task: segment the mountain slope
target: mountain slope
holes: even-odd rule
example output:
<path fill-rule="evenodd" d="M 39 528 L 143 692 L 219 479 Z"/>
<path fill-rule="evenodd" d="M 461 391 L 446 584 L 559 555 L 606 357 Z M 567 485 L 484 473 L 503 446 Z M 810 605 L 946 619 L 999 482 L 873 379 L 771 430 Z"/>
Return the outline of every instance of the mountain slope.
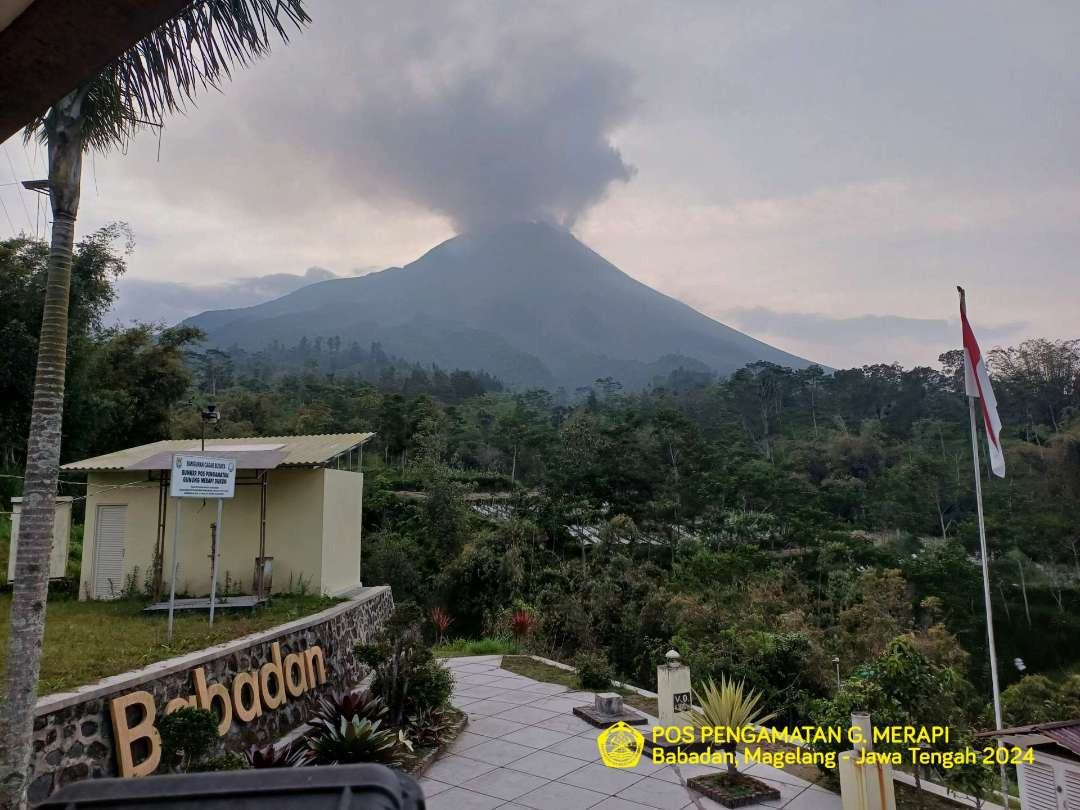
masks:
<path fill-rule="evenodd" d="M 516 223 L 450 239 L 403 268 L 392 268 L 357 278 L 335 279 L 304 287 L 278 299 L 249 308 L 205 312 L 186 321 L 205 330 L 212 344 L 257 350 L 276 340 L 289 346 L 303 337 L 340 335 L 343 341 L 380 342 L 388 353 L 424 363 L 488 370 L 510 384 L 577 387 L 609 375 L 634 388 L 677 367 L 710 368 L 724 374 L 758 359 L 801 368 L 809 362 L 744 335 L 629 277 L 562 229 L 541 223 Z"/>

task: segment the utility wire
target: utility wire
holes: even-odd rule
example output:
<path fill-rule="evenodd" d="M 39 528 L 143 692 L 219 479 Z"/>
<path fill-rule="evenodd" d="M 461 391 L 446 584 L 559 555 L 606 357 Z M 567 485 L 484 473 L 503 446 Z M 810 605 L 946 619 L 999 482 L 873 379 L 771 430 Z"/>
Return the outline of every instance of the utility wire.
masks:
<path fill-rule="evenodd" d="M 4 145 L 4 150 L 7 161 L 10 168 L 13 180 L 17 180 L 17 174 L 6 143 Z M 29 211 L 26 205 L 25 198 L 20 194 L 18 195 L 27 219 L 28 228 L 33 228 L 33 222 L 30 216 Z"/>
<path fill-rule="evenodd" d="M 12 231 L 12 236 L 16 235 L 16 230 L 7 208 L 4 202 L 2 197 L 0 197 L 0 206 L 3 210 L 6 218 Z"/>

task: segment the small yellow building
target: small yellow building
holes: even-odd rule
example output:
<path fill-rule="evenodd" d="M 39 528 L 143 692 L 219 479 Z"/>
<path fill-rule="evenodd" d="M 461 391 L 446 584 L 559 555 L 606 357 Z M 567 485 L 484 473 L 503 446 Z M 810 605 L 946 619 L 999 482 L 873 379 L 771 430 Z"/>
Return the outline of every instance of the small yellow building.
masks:
<path fill-rule="evenodd" d="M 235 496 L 224 501 L 219 547 L 217 593 L 265 595 L 292 589 L 331 595 L 343 595 L 361 586 L 362 451 L 372 433 L 207 439 L 203 450 L 199 439 L 162 441 L 64 465 L 64 471 L 88 473 L 80 594 L 81 599 L 115 599 L 131 588 L 167 594 L 172 565 L 171 553 L 177 508 L 181 510 L 176 593 L 200 598 L 210 593 L 212 546 L 217 518 L 217 501 L 169 498 L 169 479 L 173 453 L 187 453 L 233 459 L 236 463 Z"/>

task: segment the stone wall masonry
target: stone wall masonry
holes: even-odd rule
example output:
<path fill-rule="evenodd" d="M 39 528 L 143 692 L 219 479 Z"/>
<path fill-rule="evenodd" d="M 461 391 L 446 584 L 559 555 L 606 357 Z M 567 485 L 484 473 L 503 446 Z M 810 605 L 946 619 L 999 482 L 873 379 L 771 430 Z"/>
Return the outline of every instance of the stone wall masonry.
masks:
<path fill-rule="evenodd" d="M 111 699 L 140 689 L 152 693 L 159 718 L 168 700 L 195 694 L 192 671 L 203 666 L 208 683 L 230 684 L 237 673 L 250 671 L 271 660 L 271 644 L 280 643 L 282 656 L 318 645 L 324 652 L 327 679 L 324 684 L 245 724 L 236 720 L 222 739 L 222 751 L 241 752 L 250 745 L 271 743 L 303 723 L 320 695 L 332 690 L 343 690 L 359 683 L 368 672 L 351 654 L 356 642 L 370 642 L 395 607 L 389 586 L 363 588 L 349 600 L 328 610 L 261 632 L 109 678 L 71 692 L 49 695 L 39 700 L 36 707 L 30 802 L 37 803 L 64 785 L 80 779 L 119 775 L 109 710 Z"/>

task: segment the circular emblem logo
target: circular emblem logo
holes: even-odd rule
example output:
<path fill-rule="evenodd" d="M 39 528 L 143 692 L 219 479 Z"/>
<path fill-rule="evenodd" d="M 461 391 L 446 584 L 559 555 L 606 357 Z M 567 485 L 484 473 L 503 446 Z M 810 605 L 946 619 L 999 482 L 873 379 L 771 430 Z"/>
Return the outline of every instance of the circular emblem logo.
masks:
<path fill-rule="evenodd" d="M 598 737 L 597 744 L 603 763 L 609 767 L 618 768 L 633 768 L 639 763 L 644 747 L 644 736 L 636 729 L 624 722 L 620 721 L 602 732 Z"/>

